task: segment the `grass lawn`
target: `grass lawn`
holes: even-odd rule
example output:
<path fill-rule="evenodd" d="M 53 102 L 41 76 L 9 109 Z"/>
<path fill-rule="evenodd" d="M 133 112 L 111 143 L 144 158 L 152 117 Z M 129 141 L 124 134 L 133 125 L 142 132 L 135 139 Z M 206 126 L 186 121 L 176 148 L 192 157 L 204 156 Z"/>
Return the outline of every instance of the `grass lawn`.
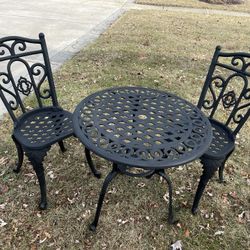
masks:
<path fill-rule="evenodd" d="M 245 0 L 245 3 L 241 4 L 233 5 L 210 4 L 196 0 L 136 0 L 136 3 L 143 4 L 159 5 L 164 6 L 172 6 L 185 7 L 198 8 L 215 9 L 232 11 L 249 12 L 250 12 L 250 2 L 249 0 Z"/>
<path fill-rule="evenodd" d="M 75 137 L 66 140 L 67 152 L 62 155 L 57 145 L 53 146 L 45 160 L 49 207 L 47 211 L 39 211 L 37 207 L 39 194 L 39 188 L 31 166 L 26 159 L 21 173 L 17 175 L 12 172 L 16 152 L 10 137 L 12 123 L 7 118 L 1 123 L 0 146 L 0 219 L 8 224 L 0 226 L 0 249 L 168 249 L 171 243 L 178 240 L 182 241 L 185 249 L 199 250 L 204 249 L 214 250 L 223 249 L 248 249 L 249 232 L 247 231 L 249 187 L 248 167 L 249 163 L 249 123 L 245 126 L 238 140 L 239 144 L 235 152 L 228 162 L 225 171 L 226 185 L 218 184 L 216 175 L 208 186 L 201 202 L 199 215 L 193 217 L 190 211 L 199 178 L 202 171 L 200 163 L 196 161 L 180 168 L 168 170 L 174 186 L 174 203 L 176 215 L 181 221 L 175 226 L 167 224 L 166 183 L 154 176 L 151 180 L 119 176 L 111 185 L 105 201 L 96 233 L 90 232 L 88 226 L 94 216 L 97 201 L 103 178 L 99 181 L 93 177 L 85 161 L 83 147 Z M 179 14 L 162 11 L 129 11 L 124 15 L 93 43 L 70 60 L 54 75 L 57 85 L 58 99 L 63 107 L 72 111 L 82 98 L 98 90 L 112 86 L 135 85 L 157 88 L 175 93 L 196 104 L 212 56 L 216 45 L 221 45 L 225 50 L 240 51 L 250 51 L 249 36 L 249 18 L 241 18 L 192 14 Z M 104 176 L 111 168 L 111 163 L 94 156 L 95 161 Z"/>

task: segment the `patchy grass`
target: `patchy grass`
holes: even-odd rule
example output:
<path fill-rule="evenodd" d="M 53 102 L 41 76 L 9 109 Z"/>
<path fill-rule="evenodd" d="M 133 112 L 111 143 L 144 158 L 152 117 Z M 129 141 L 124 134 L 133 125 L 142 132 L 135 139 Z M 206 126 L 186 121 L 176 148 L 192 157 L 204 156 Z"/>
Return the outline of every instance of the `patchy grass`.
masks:
<path fill-rule="evenodd" d="M 174 204 L 180 223 L 174 226 L 167 224 L 167 203 L 164 198 L 167 185 L 155 176 L 150 180 L 120 176 L 113 182 L 106 197 L 97 232 L 92 234 L 87 228 L 93 218 L 99 193 L 103 180 L 98 180 L 93 177 L 85 162 L 82 145 L 74 137 L 66 140 L 67 152 L 62 155 L 57 145 L 53 146 L 45 161 L 49 203 L 48 210 L 40 212 L 37 208 L 39 189 L 34 172 L 26 159 L 21 173 L 17 175 L 12 172 L 12 167 L 16 153 L 9 136 L 11 132 L 11 122 L 7 118 L 1 122 L 0 165 L 1 190 L 0 203 L 0 217 L 7 225 L 0 227 L 0 249 L 7 249 L 166 249 L 177 240 L 182 240 L 185 249 L 199 250 L 204 249 L 248 249 L 248 232 L 246 227 L 249 213 L 248 192 L 249 177 L 247 169 L 249 165 L 249 122 L 244 128 L 238 141 L 239 145 L 227 164 L 225 171 L 226 185 L 219 184 L 216 176 L 209 184 L 200 205 L 200 213 L 196 216 L 192 216 L 190 210 L 202 167 L 199 162 L 194 162 L 180 168 L 168 170 L 174 186 Z M 250 19 L 246 18 L 184 14 L 180 16 L 175 13 L 160 11 L 130 11 L 124 15 L 93 44 L 79 53 L 59 70 L 55 76 L 60 103 L 63 107 L 73 111 L 77 103 L 89 94 L 101 89 L 113 86 L 138 85 L 157 88 L 175 93 L 196 104 L 215 46 L 219 44 L 226 50 L 239 51 L 250 51 L 248 29 Z M 110 163 L 98 157 L 94 157 L 97 166 L 105 176 L 111 168 Z M 223 232 L 215 236 L 218 231 Z"/>
<path fill-rule="evenodd" d="M 249 0 L 245 0 L 245 2 L 241 4 L 216 4 L 212 4 L 197 0 L 149 0 L 136 0 L 136 3 L 141 4 L 146 4 L 164 6 L 183 7 L 199 8 L 208 9 L 228 10 L 229 11 L 249 12 L 250 12 L 250 2 Z"/>

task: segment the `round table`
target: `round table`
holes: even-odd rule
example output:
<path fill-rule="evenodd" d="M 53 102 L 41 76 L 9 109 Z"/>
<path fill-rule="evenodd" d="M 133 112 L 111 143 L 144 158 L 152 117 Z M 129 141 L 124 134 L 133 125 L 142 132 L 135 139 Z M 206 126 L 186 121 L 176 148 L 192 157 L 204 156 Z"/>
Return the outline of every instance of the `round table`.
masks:
<path fill-rule="evenodd" d="M 102 157 L 113 162 L 113 168 L 106 178 L 101 191 L 95 219 L 91 226 L 93 230 L 97 225 L 104 196 L 109 182 L 120 172 L 124 173 L 131 176 L 145 176 L 149 178 L 155 173 L 160 175 L 168 182 L 170 195 L 169 210 L 169 222 L 173 221 L 172 206 L 172 190 L 171 183 L 168 177 L 164 172 L 164 168 L 175 167 L 190 162 L 200 157 L 208 148 L 212 139 L 212 131 L 210 123 L 206 117 L 197 107 L 185 100 L 173 94 L 153 89 L 138 87 L 121 87 L 102 90 L 91 95 L 82 100 L 76 108 L 73 115 L 74 132 L 81 142 L 85 145 L 87 152 L 87 160 L 93 170 L 93 164 L 90 157 L 89 150 Z M 133 173 L 129 170 L 133 167 L 142 168 L 146 170 L 144 173 Z"/>

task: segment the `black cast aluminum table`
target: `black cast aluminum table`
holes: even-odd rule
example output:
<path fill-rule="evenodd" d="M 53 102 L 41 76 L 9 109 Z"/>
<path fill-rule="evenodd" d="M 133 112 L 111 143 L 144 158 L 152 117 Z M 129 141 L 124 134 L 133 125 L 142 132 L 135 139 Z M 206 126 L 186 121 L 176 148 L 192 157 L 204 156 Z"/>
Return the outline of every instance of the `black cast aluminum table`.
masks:
<path fill-rule="evenodd" d="M 169 210 L 168 219 L 170 223 L 174 222 L 172 207 L 172 186 L 169 177 L 165 174 L 164 169 L 172 167 L 176 167 L 194 160 L 200 157 L 208 148 L 212 139 L 212 132 L 210 123 L 203 113 L 196 107 L 187 101 L 167 92 L 139 87 L 122 87 L 107 89 L 93 94 L 82 100 L 75 110 L 73 116 L 74 132 L 87 149 L 104 158 L 113 162 L 113 169 L 107 176 L 103 184 L 98 203 L 95 218 L 90 228 L 94 231 L 97 225 L 104 197 L 109 183 L 119 172 L 131 176 L 144 176 L 149 178 L 155 174 L 162 176 L 167 181 L 169 188 Z M 145 171 L 141 173 L 135 173 L 130 170 L 134 168 L 140 168 Z M 89 153 L 87 156 L 88 163 L 93 166 Z"/>

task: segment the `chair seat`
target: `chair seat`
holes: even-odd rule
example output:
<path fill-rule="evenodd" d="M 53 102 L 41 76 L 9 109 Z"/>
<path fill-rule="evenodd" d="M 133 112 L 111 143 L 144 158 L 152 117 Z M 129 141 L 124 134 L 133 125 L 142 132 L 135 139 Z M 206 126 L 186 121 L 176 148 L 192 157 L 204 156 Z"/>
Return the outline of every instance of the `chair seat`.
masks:
<path fill-rule="evenodd" d="M 69 136 L 73 135 L 72 113 L 64 110 L 59 107 L 45 107 L 33 110 L 24 114 L 20 117 L 15 125 L 13 134 L 19 143 L 21 143 L 24 148 L 31 149 L 40 149 L 51 145 Z"/>
<path fill-rule="evenodd" d="M 210 118 L 210 122 L 212 126 L 213 136 L 213 138 L 209 148 L 202 157 L 214 159 L 222 159 L 224 158 L 234 149 L 235 145 L 235 139 L 230 129 L 223 124 L 215 120 L 211 119 Z"/>

